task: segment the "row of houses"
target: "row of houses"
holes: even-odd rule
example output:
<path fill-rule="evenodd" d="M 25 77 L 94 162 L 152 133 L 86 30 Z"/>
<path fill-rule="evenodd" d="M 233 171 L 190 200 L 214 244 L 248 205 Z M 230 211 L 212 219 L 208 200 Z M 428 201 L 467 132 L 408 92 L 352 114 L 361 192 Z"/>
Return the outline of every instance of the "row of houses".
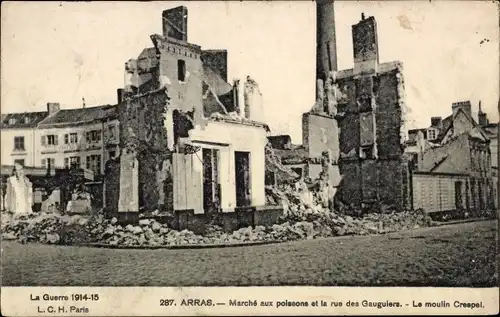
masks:
<path fill-rule="evenodd" d="M 498 208 L 498 124 L 489 122 L 486 114 L 482 110 L 480 101 L 478 107 L 478 121 L 472 117 L 472 105 L 470 101 L 460 101 L 452 104 L 450 115 L 443 119 L 439 117 L 432 117 L 429 127 L 409 131 L 409 138 L 406 142 L 405 152 L 409 154 L 413 166 L 412 170 L 415 174 L 412 194 L 415 207 L 422 208 L 431 211 L 437 211 L 450 209 L 481 210 Z"/>
<path fill-rule="evenodd" d="M 104 163 L 118 154 L 119 128 L 116 116 L 116 105 L 106 105 L 94 107 L 71 109 L 61 109 L 59 103 L 47 103 L 47 111 L 2 114 L 0 126 L 1 130 L 2 153 L 1 158 L 2 165 L 13 165 L 17 163 L 26 166 L 45 168 L 63 168 L 76 167 L 90 170 L 97 175 L 102 175 L 104 171 Z"/>

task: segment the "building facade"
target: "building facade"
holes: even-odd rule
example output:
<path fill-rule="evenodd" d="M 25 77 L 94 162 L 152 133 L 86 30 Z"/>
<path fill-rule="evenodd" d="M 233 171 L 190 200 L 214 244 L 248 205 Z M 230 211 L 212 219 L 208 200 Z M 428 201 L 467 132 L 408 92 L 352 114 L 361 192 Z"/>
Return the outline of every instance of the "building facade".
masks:
<path fill-rule="evenodd" d="M 493 164 L 491 142 L 494 134 L 487 130 L 488 124 L 484 115 L 479 111 L 480 125 L 473 119 L 470 100 L 452 103 L 452 114 L 444 119 L 437 117 L 431 119 L 431 127 L 424 129 L 410 130 L 407 151 L 414 154 L 416 168 L 414 174 L 425 173 L 425 177 L 420 176 L 415 179 L 414 198 L 414 206 L 418 207 L 433 200 L 437 202 L 449 201 L 449 205 L 443 211 L 453 209 L 479 212 L 496 208 L 497 186 Z M 449 183 L 449 186 L 437 189 L 427 195 L 415 192 L 415 188 L 431 188 L 430 183 L 439 180 L 439 184 Z M 440 192 L 436 199 L 429 199 L 428 195 L 435 195 Z M 447 196 L 454 197 L 451 201 Z"/>
<path fill-rule="evenodd" d="M 46 112 L 36 112 L 20 114 L 7 114 L 2 120 L 1 145 L 7 149 L 12 148 L 12 152 L 8 150 L 2 151 L 2 165 L 11 165 L 19 163 L 25 166 L 49 169 L 61 169 L 73 167 L 90 170 L 96 175 L 102 175 L 104 171 L 104 163 L 110 158 L 118 154 L 119 126 L 116 116 L 116 106 L 102 106 L 72 109 L 60 109 L 59 103 L 48 103 Z"/>
<path fill-rule="evenodd" d="M 2 114 L 0 123 L 2 151 L 1 152 L 1 165 L 7 166 L 12 166 L 16 163 L 26 166 L 37 166 L 39 158 L 35 155 L 40 143 L 36 137 L 38 123 L 48 116 L 50 110 L 49 106 L 49 111 L 39 112 L 16 113 Z"/>

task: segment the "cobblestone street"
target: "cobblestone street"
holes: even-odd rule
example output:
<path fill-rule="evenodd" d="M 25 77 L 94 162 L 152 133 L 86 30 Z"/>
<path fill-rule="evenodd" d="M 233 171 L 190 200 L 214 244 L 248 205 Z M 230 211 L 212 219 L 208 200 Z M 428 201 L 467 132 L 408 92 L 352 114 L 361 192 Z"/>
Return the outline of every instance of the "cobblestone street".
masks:
<path fill-rule="evenodd" d="M 31 244 L 23 245 L 13 242 L 2 242 L 2 285 L 7 286 L 19 285 L 32 286 L 163 286 L 297 285 L 360 286 L 495 286 L 497 278 L 496 260 L 497 221 L 483 221 L 423 229 L 377 236 L 345 237 L 293 242 L 274 245 L 213 249 L 173 250 L 116 250 Z"/>

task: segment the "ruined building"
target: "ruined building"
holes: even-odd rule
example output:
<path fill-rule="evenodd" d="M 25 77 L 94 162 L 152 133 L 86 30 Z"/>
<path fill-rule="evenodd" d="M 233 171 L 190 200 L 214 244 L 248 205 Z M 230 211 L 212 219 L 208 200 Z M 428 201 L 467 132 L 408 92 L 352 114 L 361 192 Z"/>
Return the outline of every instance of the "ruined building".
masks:
<path fill-rule="evenodd" d="M 222 223 L 227 229 L 272 222 L 279 214 L 279 208 L 271 210 L 265 207 L 264 175 L 265 155 L 268 127 L 259 121 L 262 117 L 261 95 L 257 84 L 249 76 L 243 85 L 238 79 L 231 84 L 227 83 L 227 52 L 223 50 L 202 50 L 200 46 L 188 42 L 187 23 L 188 13 L 186 7 L 178 7 L 162 12 L 163 34 L 151 35 L 153 46 L 142 51 L 138 58 L 129 60 L 125 65 L 125 88 L 119 91 L 118 117 L 120 124 L 120 135 L 121 157 L 107 164 L 106 205 L 108 209 L 117 210 L 121 219 L 125 221 L 137 219 L 138 212 L 166 211 L 175 214 L 175 227 L 201 231 L 210 214 L 220 214 Z"/>
<path fill-rule="evenodd" d="M 336 113 L 336 103 L 331 74 L 337 70 L 334 5 L 332 0 L 323 0 L 316 3 L 317 36 L 316 41 L 316 100 L 311 110 L 302 115 L 302 145 L 291 145 L 286 148 L 277 145 L 278 136 L 269 139 L 277 155 L 281 156 L 281 162 L 303 178 L 313 180 L 318 179 L 323 171 L 322 162 L 325 154 L 330 162 L 328 177 L 331 186 L 339 185 L 340 177 L 337 162 L 339 155 L 339 143 L 337 122 L 334 117 Z"/>
<path fill-rule="evenodd" d="M 404 107 L 404 87 L 402 62 L 379 63 L 377 24 L 374 17 L 365 18 L 363 13 L 361 21 L 352 27 L 354 68 L 340 71 L 331 74 L 337 103 L 336 119 L 339 127 L 339 164 L 342 181 L 338 194 L 338 200 L 356 210 L 387 208 L 401 210 L 408 205 L 408 170 L 404 160 L 402 142 Z"/>
<path fill-rule="evenodd" d="M 404 130 L 404 92 L 402 62 L 379 63 L 379 58 L 376 21 L 373 17 L 365 18 L 362 14 L 362 20 L 352 27 L 354 68 L 337 71 L 334 7 L 333 1 L 317 1 L 316 102 L 310 111 L 302 115 L 303 142 L 301 146 L 293 146 L 289 149 L 277 149 L 283 163 L 304 177 L 313 180 L 324 177 L 325 164 L 328 165 L 328 181 L 330 186 L 337 188 L 336 199 L 341 205 L 348 206 L 353 210 L 371 209 L 376 210 L 391 208 L 401 210 L 408 206 L 409 193 L 407 161 L 403 158 L 402 134 Z"/>

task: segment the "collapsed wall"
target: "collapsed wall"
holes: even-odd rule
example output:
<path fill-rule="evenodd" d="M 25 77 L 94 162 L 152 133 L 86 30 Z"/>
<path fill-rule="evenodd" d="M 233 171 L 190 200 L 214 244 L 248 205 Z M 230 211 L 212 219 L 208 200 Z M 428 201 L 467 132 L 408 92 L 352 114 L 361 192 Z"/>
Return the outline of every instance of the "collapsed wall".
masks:
<path fill-rule="evenodd" d="M 122 151 L 120 158 L 112 160 L 107 164 L 106 182 L 107 208 L 125 214 L 136 213 L 140 211 L 173 210 L 171 166 L 172 154 L 168 147 L 167 130 L 164 123 L 169 101 L 165 88 L 161 88 L 141 95 L 135 95 L 124 99 L 118 108 L 118 116 L 120 124 L 120 147 Z M 137 210 L 126 206 L 132 206 L 137 205 Z M 126 169 L 138 168 L 134 171 L 126 171 Z"/>

